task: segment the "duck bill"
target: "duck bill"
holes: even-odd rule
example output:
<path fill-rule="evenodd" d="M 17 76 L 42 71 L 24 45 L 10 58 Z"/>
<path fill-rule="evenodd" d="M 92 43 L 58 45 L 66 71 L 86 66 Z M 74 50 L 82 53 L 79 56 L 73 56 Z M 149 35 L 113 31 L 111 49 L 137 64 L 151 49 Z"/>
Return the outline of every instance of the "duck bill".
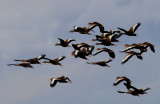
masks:
<path fill-rule="evenodd" d="M 90 60 L 88 59 L 84 59 L 88 61 Z"/>

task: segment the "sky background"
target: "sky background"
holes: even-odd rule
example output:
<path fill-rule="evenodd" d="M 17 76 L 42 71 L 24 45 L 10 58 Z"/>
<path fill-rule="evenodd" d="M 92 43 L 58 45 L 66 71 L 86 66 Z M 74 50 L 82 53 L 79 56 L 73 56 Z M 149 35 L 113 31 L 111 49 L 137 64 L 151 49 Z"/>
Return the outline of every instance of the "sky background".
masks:
<path fill-rule="evenodd" d="M 160 50 L 159 41 L 160 37 L 159 33 L 160 23 L 160 5 L 160 0 L 75 0 L 0 0 L 0 56 L 0 104 L 68 104 L 110 104 L 158 104 L 160 100 L 158 97 L 160 92 L 160 72 L 159 68 L 160 56 L 159 58 Z M 69 54 L 73 51 L 73 48 L 56 47 L 54 44 L 60 41 L 56 38 L 71 39 L 75 39 L 76 41 L 71 43 L 78 43 L 85 42 L 92 45 L 96 43 L 89 40 L 94 38 L 94 36 L 84 35 L 77 33 L 68 33 L 73 27 L 75 25 L 83 27 L 88 26 L 88 22 L 93 22 L 96 21 L 104 25 L 106 30 L 117 29 L 117 27 L 121 27 L 125 29 L 128 29 L 139 21 L 141 25 L 136 32 L 140 37 L 135 37 L 123 36 L 118 39 L 122 42 L 117 44 L 117 46 L 106 47 L 114 50 L 116 54 L 116 58 L 112 62 L 108 63 L 111 67 L 109 68 L 86 64 L 86 60 L 75 58 Z M 154 54 L 149 48 L 147 53 L 142 54 L 144 60 L 140 60 L 135 57 L 131 58 L 128 62 L 123 65 L 120 64 L 126 54 L 117 52 L 124 49 L 123 45 L 142 42 L 146 42 L 150 42 L 156 46 L 155 48 L 156 52 Z M 52 64 L 33 65 L 34 69 L 12 66 L 7 66 L 7 64 L 16 63 L 13 59 L 27 59 L 39 56 L 41 54 L 46 54 L 46 57 L 53 59 L 64 55 L 67 58 L 62 61 L 63 67 L 51 65 Z M 146 88 L 150 86 L 151 90 L 147 90 L 148 94 L 138 97 L 125 94 L 121 94 L 117 93 L 117 90 L 123 91 L 127 91 L 127 90 L 122 83 L 115 87 L 114 88 L 113 84 L 117 76 L 126 76 L 132 80 L 132 84 L 138 88 Z M 59 77 L 63 75 L 68 76 L 73 83 L 69 84 L 62 84 L 58 83 L 54 88 L 50 88 L 50 77 Z M 89 57 L 89 62 L 108 60 L 109 56 L 105 53 L 101 53 L 94 57 Z M 94 28 L 95 34 L 100 34 L 98 27 Z M 104 46 L 96 46 L 96 48 L 102 47 Z M 95 49 L 93 53 L 97 52 Z"/>

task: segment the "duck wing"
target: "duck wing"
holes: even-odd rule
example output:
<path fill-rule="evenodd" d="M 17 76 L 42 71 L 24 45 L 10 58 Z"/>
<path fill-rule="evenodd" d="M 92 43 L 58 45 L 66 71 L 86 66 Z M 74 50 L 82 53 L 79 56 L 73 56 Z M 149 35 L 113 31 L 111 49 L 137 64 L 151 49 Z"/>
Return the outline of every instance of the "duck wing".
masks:
<path fill-rule="evenodd" d="M 147 88 L 145 89 L 143 90 L 145 91 L 150 90 L 152 88 Z"/>
<path fill-rule="evenodd" d="M 59 39 L 61 44 L 65 44 L 65 41 L 63 39 L 59 38 L 57 39 Z"/>
<path fill-rule="evenodd" d="M 125 29 L 117 27 L 118 29 L 124 32 L 129 32 L 125 30 Z"/>
<path fill-rule="evenodd" d="M 116 91 L 119 93 L 125 93 L 127 92 L 121 91 Z"/>
<path fill-rule="evenodd" d="M 150 47 L 151 51 L 155 53 L 154 45 L 151 45 Z"/>
<path fill-rule="evenodd" d="M 127 62 L 133 55 L 134 54 L 129 54 L 127 55 L 126 55 L 121 64 L 123 64 Z"/>
<path fill-rule="evenodd" d="M 105 50 L 97 50 L 99 51 L 92 55 L 94 56 L 104 51 Z"/>
<path fill-rule="evenodd" d="M 50 87 L 54 87 L 57 83 L 57 80 L 56 79 L 52 79 L 50 83 Z"/>

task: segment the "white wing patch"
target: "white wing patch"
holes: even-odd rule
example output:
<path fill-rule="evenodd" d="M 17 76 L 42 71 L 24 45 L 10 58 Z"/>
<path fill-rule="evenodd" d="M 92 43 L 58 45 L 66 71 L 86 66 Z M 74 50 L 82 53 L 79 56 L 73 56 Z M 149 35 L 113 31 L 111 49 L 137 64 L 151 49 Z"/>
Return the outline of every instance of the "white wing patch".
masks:
<path fill-rule="evenodd" d="M 126 55 L 127 56 L 123 59 L 122 64 L 124 62 L 133 56 L 133 54 L 130 54 Z"/>

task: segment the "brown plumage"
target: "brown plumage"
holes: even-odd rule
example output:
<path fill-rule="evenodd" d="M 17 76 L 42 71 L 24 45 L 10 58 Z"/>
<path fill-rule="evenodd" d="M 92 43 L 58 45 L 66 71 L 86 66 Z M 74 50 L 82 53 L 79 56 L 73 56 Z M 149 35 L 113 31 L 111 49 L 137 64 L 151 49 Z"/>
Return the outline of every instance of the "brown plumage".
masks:
<path fill-rule="evenodd" d="M 50 78 L 51 83 L 50 81 L 50 87 L 54 87 L 57 83 L 57 82 L 64 83 L 72 83 L 70 79 L 69 78 L 65 76 L 60 76 L 62 77 L 54 78 L 55 77 Z M 68 81 L 67 82 L 67 80 L 68 80 Z"/>
<path fill-rule="evenodd" d="M 70 32 L 79 32 L 81 34 L 85 34 L 92 35 L 92 34 L 88 32 L 93 31 L 94 32 L 92 29 L 98 25 L 96 24 L 92 24 L 88 23 L 89 25 L 89 27 L 83 27 L 83 28 L 78 26 L 74 26 L 74 29 L 69 31 Z"/>
<path fill-rule="evenodd" d="M 65 58 L 67 57 L 64 56 L 57 58 L 53 60 L 48 58 L 43 58 L 49 61 L 43 61 L 43 63 L 50 63 L 50 64 L 62 66 L 63 65 L 59 62 L 61 61 Z"/>
<path fill-rule="evenodd" d="M 154 52 L 155 52 L 154 46 L 155 47 L 154 45 L 148 42 L 144 42 L 143 44 L 142 42 L 142 46 L 145 48 L 150 47 L 151 51 Z"/>
<path fill-rule="evenodd" d="M 111 59 L 107 61 L 103 61 L 93 62 L 85 62 L 88 64 L 98 65 L 101 66 L 110 67 L 110 66 L 106 64 L 112 61 Z"/>
<path fill-rule="evenodd" d="M 35 58 L 23 60 L 15 60 L 15 61 L 28 62 L 32 64 L 41 64 L 39 61 L 39 60 L 44 59 L 46 55 L 44 54 L 43 54 L 40 56 Z"/>
<path fill-rule="evenodd" d="M 110 32 L 106 31 L 104 27 L 101 23 L 97 22 L 93 22 L 91 23 L 92 22 L 89 23 L 90 25 L 93 24 L 99 27 L 101 33 L 108 33 Z"/>
<path fill-rule="evenodd" d="M 124 76 L 120 77 L 117 77 L 116 80 L 113 85 L 116 86 L 120 83 L 124 81 L 127 82 L 123 84 L 127 87 L 127 88 L 129 91 L 131 84 L 132 81 L 128 78 Z"/>
<path fill-rule="evenodd" d="M 97 43 L 93 45 L 99 45 L 112 46 L 117 46 L 115 44 L 111 43 L 111 39 L 108 35 L 108 37 L 103 39 L 100 41 L 102 43 Z"/>
<path fill-rule="evenodd" d="M 95 35 L 96 37 L 96 39 L 92 39 L 91 41 L 101 41 L 107 37 L 109 35 L 107 33 L 103 33 L 99 36 L 100 35 Z"/>
<path fill-rule="evenodd" d="M 134 25 L 133 25 L 128 32 L 127 30 L 126 30 L 118 27 L 118 29 L 124 32 L 123 34 L 130 36 L 137 36 L 139 35 L 135 34 L 135 32 L 137 29 L 141 24 L 142 23 L 138 23 Z"/>
<path fill-rule="evenodd" d="M 130 45 L 126 44 L 122 46 L 126 46 L 127 47 L 123 50 L 119 52 L 125 52 L 132 49 L 138 49 L 143 52 L 146 52 L 147 50 L 144 46 L 143 47 L 141 43 L 135 44 L 137 43 L 134 43 Z"/>
<path fill-rule="evenodd" d="M 137 94 L 137 92 L 132 90 L 128 90 L 127 92 L 121 91 L 116 91 L 119 93 L 123 93 L 130 94 L 134 96 L 140 96 L 138 92 Z"/>
<path fill-rule="evenodd" d="M 68 39 L 64 40 L 60 38 L 58 38 L 60 42 L 61 43 L 56 43 L 55 46 L 70 47 L 69 44 L 70 42 L 75 41 L 77 40 L 72 39 Z"/>
<path fill-rule="evenodd" d="M 91 48 L 91 45 L 87 45 L 89 44 L 82 42 L 84 43 L 76 44 L 72 44 L 72 46 L 75 50 L 79 50 L 83 47 L 89 48 L 90 46 Z"/>
<path fill-rule="evenodd" d="M 114 51 L 107 48 L 97 48 L 98 52 L 97 52 L 94 54 L 92 55 L 94 56 L 102 52 L 107 52 L 108 53 L 110 57 L 115 58 L 115 54 Z"/>
<path fill-rule="evenodd" d="M 8 66 L 12 66 L 10 65 L 17 66 L 21 66 L 27 68 L 33 68 L 33 66 L 29 63 L 19 63 L 17 64 L 8 64 Z"/>
<path fill-rule="evenodd" d="M 81 49 L 83 50 L 75 50 L 71 53 L 74 57 L 75 55 L 75 58 L 78 58 L 79 57 L 86 60 L 90 60 L 89 59 L 85 57 L 89 55 L 88 53 L 88 49 L 86 48 Z"/>
<path fill-rule="evenodd" d="M 152 88 L 140 89 L 139 89 L 133 86 L 130 86 L 130 88 L 137 92 L 139 94 L 147 94 L 147 92 L 146 91 L 151 89 Z"/>
<path fill-rule="evenodd" d="M 127 53 L 127 54 L 123 60 L 121 64 L 123 64 L 127 62 L 132 56 L 136 55 L 137 57 L 138 58 L 142 60 L 144 58 L 141 56 L 142 52 L 139 53 L 132 51 L 128 52 L 124 52 L 126 53 Z"/>

